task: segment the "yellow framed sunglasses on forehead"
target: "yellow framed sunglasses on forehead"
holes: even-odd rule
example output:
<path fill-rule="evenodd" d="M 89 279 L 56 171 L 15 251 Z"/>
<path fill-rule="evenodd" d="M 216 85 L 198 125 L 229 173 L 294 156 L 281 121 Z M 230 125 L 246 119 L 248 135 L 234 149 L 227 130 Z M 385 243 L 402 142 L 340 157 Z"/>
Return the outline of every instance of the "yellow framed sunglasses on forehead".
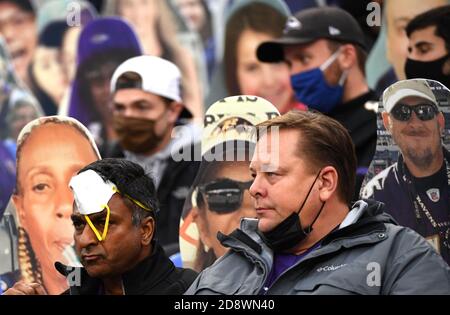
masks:
<path fill-rule="evenodd" d="M 93 223 L 89 217 L 89 215 L 84 215 L 85 219 L 89 226 L 96 236 L 97 238 L 100 242 L 105 240 L 108 230 L 111 210 L 107 203 L 103 205 L 101 205 L 102 209 L 106 209 L 107 212 L 104 226 L 103 231 L 100 235 L 100 233 Z M 124 194 L 125 197 L 130 200 L 138 206 L 143 209 L 147 211 L 153 211 L 137 200 L 126 194 Z M 119 194 L 122 195 L 118 189 L 114 186 L 112 188 L 114 192 Z"/>

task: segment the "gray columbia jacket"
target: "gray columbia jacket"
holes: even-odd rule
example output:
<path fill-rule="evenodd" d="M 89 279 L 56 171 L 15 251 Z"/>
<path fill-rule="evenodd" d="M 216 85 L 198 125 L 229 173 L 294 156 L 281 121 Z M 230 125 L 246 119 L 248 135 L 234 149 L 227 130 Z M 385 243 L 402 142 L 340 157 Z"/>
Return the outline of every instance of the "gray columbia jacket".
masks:
<path fill-rule="evenodd" d="M 339 227 L 323 239 L 319 248 L 313 251 L 281 275 L 270 288 L 262 289 L 273 263 L 273 252 L 262 240 L 257 231 L 257 219 L 242 219 L 240 228 L 229 235 L 218 235 L 223 246 L 231 248 L 228 252 L 200 274 L 185 294 L 222 294 L 226 295 L 241 294 L 254 295 L 262 293 L 267 294 L 420 294 L 450 294 L 450 268 L 425 239 L 411 229 L 398 226 L 392 218 L 383 212 L 384 204 L 376 201 L 359 200 Z"/>

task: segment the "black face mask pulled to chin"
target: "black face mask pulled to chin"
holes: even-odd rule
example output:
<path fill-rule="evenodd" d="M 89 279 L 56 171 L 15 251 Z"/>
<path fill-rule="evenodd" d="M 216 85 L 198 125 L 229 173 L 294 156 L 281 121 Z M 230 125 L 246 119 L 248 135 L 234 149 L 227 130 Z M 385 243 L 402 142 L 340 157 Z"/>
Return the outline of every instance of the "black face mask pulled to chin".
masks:
<path fill-rule="evenodd" d="M 309 235 L 313 229 L 312 226 L 320 215 L 325 204 L 324 201 L 319 211 L 312 223 L 306 228 L 302 228 L 299 215 L 311 192 L 319 176 L 320 170 L 309 190 L 299 210 L 293 213 L 286 218 L 273 229 L 271 231 L 259 233 L 265 243 L 275 252 L 284 252 L 294 247 L 304 240 Z"/>

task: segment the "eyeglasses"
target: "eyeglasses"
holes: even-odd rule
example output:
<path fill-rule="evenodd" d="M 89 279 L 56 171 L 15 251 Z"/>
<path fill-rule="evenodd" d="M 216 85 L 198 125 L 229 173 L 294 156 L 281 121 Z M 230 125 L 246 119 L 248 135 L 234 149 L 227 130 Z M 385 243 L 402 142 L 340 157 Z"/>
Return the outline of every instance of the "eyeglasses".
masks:
<path fill-rule="evenodd" d="M 437 115 L 438 111 L 437 107 L 432 104 L 420 104 L 412 106 L 404 104 L 398 104 L 394 106 L 391 112 L 392 116 L 397 120 L 402 121 L 408 121 L 411 117 L 413 110 L 419 119 L 423 121 L 427 121 L 433 119 Z"/>
<path fill-rule="evenodd" d="M 243 198 L 243 192 L 249 189 L 253 182 L 253 180 L 242 182 L 229 179 L 221 179 L 214 181 L 198 186 L 198 190 L 203 194 L 210 210 L 222 214 L 234 212 L 240 208 Z"/>

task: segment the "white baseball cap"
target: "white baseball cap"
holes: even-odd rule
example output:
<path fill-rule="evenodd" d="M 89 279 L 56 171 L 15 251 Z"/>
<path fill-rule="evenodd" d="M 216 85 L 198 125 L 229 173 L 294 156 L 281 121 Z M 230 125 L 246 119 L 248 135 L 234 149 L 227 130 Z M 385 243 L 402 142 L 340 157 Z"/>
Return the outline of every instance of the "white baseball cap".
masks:
<path fill-rule="evenodd" d="M 202 156 L 208 153 L 214 147 L 228 141 L 235 141 L 256 142 L 256 135 L 252 132 L 257 124 L 261 123 L 269 119 L 280 115 L 276 107 L 264 98 L 251 95 L 235 95 L 219 100 L 210 106 L 205 114 L 205 122 L 202 137 L 201 148 Z"/>
<path fill-rule="evenodd" d="M 168 98 L 181 103 L 181 95 L 180 91 L 181 79 L 181 73 L 177 66 L 170 61 L 154 56 L 145 55 L 131 58 L 125 61 L 117 67 L 113 74 L 110 87 L 113 94 L 117 89 L 117 79 L 126 72 L 133 72 L 139 75 L 142 81 L 142 90 Z"/>
<path fill-rule="evenodd" d="M 399 81 L 389 86 L 383 93 L 383 103 L 385 110 L 389 113 L 400 100 L 406 97 L 414 96 L 422 98 L 430 101 L 437 105 L 437 101 L 435 96 L 429 85 L 425 79 L 411 79 Z"/>

